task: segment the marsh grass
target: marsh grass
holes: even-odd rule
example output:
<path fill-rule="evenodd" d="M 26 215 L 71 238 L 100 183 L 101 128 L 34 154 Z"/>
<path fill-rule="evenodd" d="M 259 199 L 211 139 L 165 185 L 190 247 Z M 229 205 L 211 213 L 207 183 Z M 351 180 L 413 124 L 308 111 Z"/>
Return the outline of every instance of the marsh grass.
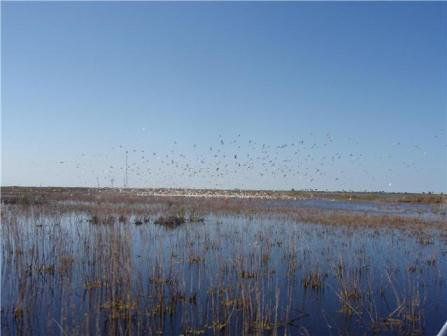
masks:
<path fill-rule="evenodd" d="M 445 277 L 447 266 L 441 255 L 447 245 L 445 221 L 429 222 L 419 217 L 382 216 L 289 207 L 281 204 L 268 208 L 263 200 L 204 199 L 141 197 L 109 191 L 99 193 L 91 190 L 71 194 L 63 188 L 53 191 L 33 192 L 24 196 L 28 201 L 2 202 L 2 329 L 7 334 L 121 335 L 176 334 L 192 335 L 211 334 L 225 335 L 344 334 L 387 334 L 391 335 L 434 334 L 447 307 Z M 19 192 L 13 197 L 23 200 Z"/>

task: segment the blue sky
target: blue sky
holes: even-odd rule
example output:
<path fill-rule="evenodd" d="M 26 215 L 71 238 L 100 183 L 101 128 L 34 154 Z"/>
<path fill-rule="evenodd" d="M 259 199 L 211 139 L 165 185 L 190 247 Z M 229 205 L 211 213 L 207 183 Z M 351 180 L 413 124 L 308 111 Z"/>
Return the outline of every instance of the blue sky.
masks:
<path fill-rule="evenodd" d="M 385 3 L 233 2 L 229 3 L 187 2 L 64 2 L 50 3 L 2 2 L 2 185 L 31 185 L 106 186 L 123 184 L 125 151 L 129 159 L 129 186 L 291 189 L 417 191 L 447 192 L 446 101 L 447 83 L 447 6 L 446 2 L 426 3 Z"/>

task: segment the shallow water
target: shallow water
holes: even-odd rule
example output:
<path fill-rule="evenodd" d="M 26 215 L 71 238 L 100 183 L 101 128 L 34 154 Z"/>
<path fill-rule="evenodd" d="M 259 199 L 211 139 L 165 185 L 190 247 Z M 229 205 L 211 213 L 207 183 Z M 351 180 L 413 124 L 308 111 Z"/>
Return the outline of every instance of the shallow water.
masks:
<path fill-rule="evenodd" d="M 279 334 L 301 334 L 305 330 L 311 335 L 378 333 L 386 335 L 403 334 L 410 331 L 428 335 L 436 334 L 446 320 L 447 302 L 447 236 L 445 231 L 427 228 L 424 232 L 404 231 L 391 228 L 362 229 L 297 222 L 279 216 L 208 215 L 203 223 L 188 223 L 171 230 L 151 222 L 135 226 L 135 217 L 130 217 L 128 222 L 105 225 L 90 224 L 88 213 L 42 214 L 36 209 L 22 214 L 13 207 L 6 207 L 2 220 L 2 329 L 5 334 L 25 334 L 42 335 L 66 333 L 95 334 L 202 334 L 271 334 L 275 325 Z M 352 309 L 348 309 L 342 295 L 343 289 L 358 294 L 348 302 Z M 313 273 L 320 278 L 314 289 L 304 280 Z M 300 206 L 287 200 L 280 206 Z"/>
<path fill-rule="evenodd" d="M 411 217 L 417 217 L 429 220 L 446 220 L 447 204 L 430 204 L 389 203 L 356 201 L 351 201 L 312 199 L 306 200 L 272 200 L 268 202 L 268 207 L 275 207 L 282 206 L 298 208 L 311 208 L 324 210 L 345 211 L 367 213 L 370 215 L 389 215 Z"/>

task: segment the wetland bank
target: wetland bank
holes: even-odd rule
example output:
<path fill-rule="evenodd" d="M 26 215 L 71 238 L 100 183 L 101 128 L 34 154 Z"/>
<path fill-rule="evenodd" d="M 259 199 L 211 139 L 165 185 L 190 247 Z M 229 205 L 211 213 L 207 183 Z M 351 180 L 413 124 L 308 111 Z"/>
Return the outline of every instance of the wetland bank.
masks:
<path fill-rule="evenodd" d="M 89 189 L 2 188 L 2 258 L 1 325 L 3 333 L 10 335 L 146 335 L 151 334 L 182 335 L 286 335 L 357 335 L 361 334 L 400 335 L 434 335 L 446 320 L 447 302 L 447 237 L 445 203 L 413 205 L 398 203 L 366 203 L 349 207 L 346 201 L 332 201 L 339 206 L 328 207 L 327 202 L 315 200 L 311 203 L 300 200 L 206 197 L 137 196 L 135 192 Z"/>

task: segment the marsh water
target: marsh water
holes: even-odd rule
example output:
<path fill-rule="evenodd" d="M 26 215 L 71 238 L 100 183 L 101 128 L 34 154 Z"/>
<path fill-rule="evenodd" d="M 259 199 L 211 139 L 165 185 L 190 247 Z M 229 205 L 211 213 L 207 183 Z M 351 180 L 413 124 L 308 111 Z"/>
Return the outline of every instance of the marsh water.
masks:
<path fill-rule="evenodd" d="M 432 335 L 437 333 L 447 319 L 447 234 L 444 228 L 428 226 L 416 230 L 407 230 L 391 226 L 355 228 L 349 226 L 307 223 L 274 214 L 268 215 L 207 213 L 201 220 L 172 227 L 154 224 L 160 214 L 141 217 L 131 213 L 126 217 L 110 214 L 108 223 L 93 224 L 90 211 L 59 211 L 57 207 L 28 207 L 4 206 L 2 210 L 2 234 L 1 327 L 4 335 L 64 335 L 81 334 L 127 335 L 271 334 L 306 335 L 373 334 L 388 335 L 409 334 Z M 269 201 L 265 207 L 304 207 L 410 216 L 419 216 L 425 220 L 442 219 L 446 214 L 425 206 L 398 205 L 377 207 L 374 203 L 320 202 Z"/>
<path fill-rule="evenodd" d="M 354 201 L 328 200 L 316 199 L 309 199 L 307 200 L 272 200 L 268 202 L 268 206 L 273 207 L 278 206 L 282 206 L 300 208 L 312 208 L 324 210 L 343 211 L 366 213 L 369 215 L 393 215 L 409 217 L 421 217 L 425 219 L 435 220 L 438 219 L 446 220 L 447 206 L 446 204 L 425 204 L 393 203 L 395 204 L 376 202 Z"/>

